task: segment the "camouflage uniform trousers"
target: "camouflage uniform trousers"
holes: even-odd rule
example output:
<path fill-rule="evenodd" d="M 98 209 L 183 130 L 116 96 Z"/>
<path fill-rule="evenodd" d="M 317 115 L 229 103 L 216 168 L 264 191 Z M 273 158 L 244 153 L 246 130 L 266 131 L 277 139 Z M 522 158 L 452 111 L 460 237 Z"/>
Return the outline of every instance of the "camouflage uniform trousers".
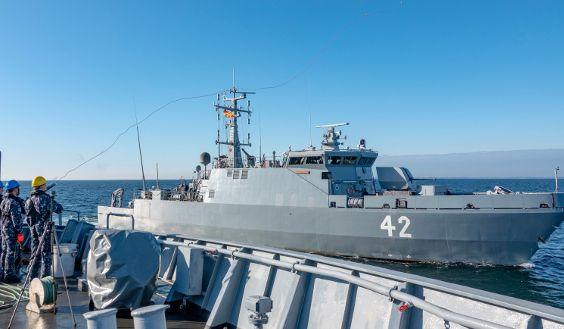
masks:
<path fill-rule="evenodd" d="M 2 233 L 1 235 L 1 227 L 0 229 L 0 238 L 2 245 L 1 243 L 0 254 L 0 279 L 2 278 L 4 271 L 3 269 L 7 253 L 1 251 L 7 250 L 7 246 L 5 244 L 7 243 L 6 238 L 5 240 Z M 15 250 L 15 273 L 20 273 L 21 264 L 22 258 L 22 250 L 21 245 L 17 244 L 16 243 Z"/>
<path fill-rule="evenodd" d="M 46 225 L 45 221 L 34 225 L 30 228 L 31 237 L 32 241 L 32 254 L 36 251 L 39 245 L 42 236 L 45 232 L 43 245 L 36 256 L 36 259 L 33 266 L 30 270 L 30 280 L 34 278 L 41 278 L 52 275 L 52 255 L 51 230 L 45 233 Z"/>
<path fill-rule="evenodd" d="M 0 219 L 0 281 L 4 280 L 3 279 L 3 275 L 4 271 L 3 270 L 3 266 L 5 257 L 5 252 L 4 252 L 6 249 L 4 236 L 1 229 L 2 225 L 2 221 Z"/>
<path fill-rule="evenodd" d="M 3 222 L 1 214 L 0 217 L 0 281 L 3 281 L 3 257 L 1 257 L 3 253 L 3 250 L 5 250 L 4 244 L 4 240 L 3 235 L 1 231 L 1 229 Z M 3 200 L 3 196 L 1 192 L 0 195 L 0 206 L 2 202 Z M 0 210 L 1 212 L 1 208 Z"/>
<path fill-rule="evenodd" d="M 10 224 L 6 225 L 2 225 L 2 249 L 1 260 L 3 265 L 3 269 L 4 279 L 9 278 L 17 278 L 18 274 L 16 270 L 16 259 L 18 251 L 17 242 L 17 232 L 13 225 Z"/>
<path fill-rule="evenodd" d="M 6 245 L 7 241 L 1 231 L 1 225 L 0 227 L 0 238 L 1 242 L 0 253 L 0 276 L 2 276 L 4 272 L 3 267 L 4 269 L 5 258 L 6 260 L 7 253 L 2 251 L 8 250 Z M 19 273 L 20 272 L 21 262 L 22 252 L 21 247 L 18 243 L 15 248 L 15 273 Z"/>

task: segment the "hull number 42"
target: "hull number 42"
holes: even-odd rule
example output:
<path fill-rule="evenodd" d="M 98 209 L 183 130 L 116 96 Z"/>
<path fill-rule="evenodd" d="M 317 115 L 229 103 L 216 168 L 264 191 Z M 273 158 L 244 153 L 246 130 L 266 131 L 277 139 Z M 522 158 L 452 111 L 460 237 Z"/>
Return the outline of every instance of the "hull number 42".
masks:
<path fill-rule="evenodd" d="M 400 216 L 397 220 L 397 225 L 402 227 L 399 232 L 399 238 L 412 238 L 412 234 L 407 232 L 410 225 L 410 219 L 405 216 Z M 382 222 L 379 229 L 386 230 L 389 237 L 394 237 L 394 231 L 396 230 L 396 226 L 392 224 L 392 217 L 389 215 L 387 215 Z"/>

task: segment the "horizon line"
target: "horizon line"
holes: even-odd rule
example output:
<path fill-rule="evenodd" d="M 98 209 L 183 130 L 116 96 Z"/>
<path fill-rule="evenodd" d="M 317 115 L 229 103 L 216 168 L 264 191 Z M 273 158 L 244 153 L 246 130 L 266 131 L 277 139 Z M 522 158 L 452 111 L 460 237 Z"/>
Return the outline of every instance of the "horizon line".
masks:
<path fill-rule="evenodd" d="M 470 180 L 474 179 L 493 180 L 497 179 L 500 180 L 514 179 L 515 180 L 525 180 L 529 179 L 534 180 L 554 180 L 553 176 L 549 177 L 541 176 L 514 176 L 504 177 L 482 176 L 478 177 L 458 176 L 446 176 L 444 177 L 430 177 L 416 178 L 416 180 L 436 180 L 451 179 Z M 59 181 L 142 181 L 142 178 L 106 178 L 100 179 L 84 178 L 82 179 L 64 179 Z M 170 181 L 189 180 L 194 178 L 159 178 L 159 181 Z M 24 180 L 16 179 L 17 181 L 22 182 L 31 182 L 31 180 L 27 179 Z M 156 179 L 146 179 L 146 181 L 156 181 Z"/>

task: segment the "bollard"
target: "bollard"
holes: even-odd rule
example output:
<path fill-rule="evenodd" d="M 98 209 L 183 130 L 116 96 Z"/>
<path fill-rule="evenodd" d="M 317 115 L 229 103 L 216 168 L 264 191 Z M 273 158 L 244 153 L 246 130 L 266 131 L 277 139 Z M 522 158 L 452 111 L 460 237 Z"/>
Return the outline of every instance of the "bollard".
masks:
<path fill-rule="evenodd" d="M 134 321 L 134 329 L 166 329 L 166 325 L 165 310 L 169 308 L 169 305 L 153 305 L 144 307 L 131 311 L 131 315 Z"/>
<path fill-rule="evenodd" d="M 111 309 L 106 309 L 95 311 L 90 312 L 83 314 L 84 317 L 87 321 L 87 329 L 117 329 L 116 318 L 117 309 L 113 308 L 109 308 Z"/>

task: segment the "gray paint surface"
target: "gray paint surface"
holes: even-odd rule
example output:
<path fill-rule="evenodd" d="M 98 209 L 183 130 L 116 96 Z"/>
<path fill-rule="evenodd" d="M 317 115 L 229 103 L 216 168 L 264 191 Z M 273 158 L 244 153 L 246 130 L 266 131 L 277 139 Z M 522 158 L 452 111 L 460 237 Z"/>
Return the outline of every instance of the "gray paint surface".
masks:
<path fill-rule="evenodd" d="M 214 266 L 209 267 L 198 265 L 191 271 L 201 271 L 204 281 L 209 283 L 202 290 L 202 298 L 188 297 L 191 302 L 211 311 L 206 326 L 210 328 L 229 324 L 237 328 L 253 328 L 247 318 L 249 313 L 244 306 L 246 296 L 257 294 L 270 297 L 274 305 L 265 328 L 383 328 L 396 329 L 445 328 L 445 315 L 450 317 L 450 328 L 462 328 L 459 315 L 472 318 L 476 326 L 463 326 L 471 328 L 564 328 L 564 311 L 558 309 L 492 293 L 369 265 L 279 249 L 192 239 L 186 236 L 175 236 L 159 240 L 163 249 L 170 244 L 181 245 L 204 251 L 205 260 Z M 390 298 L 395 292 L 403 293 L 418 302 L 402 312 L 398 309 L 403 303 L 401 299 Z M 341 278 L 339 274 L 364 280 L 379 288 L 363 287 Z M 309 268 L 308 272 L 297 267 L 294 272 L 290 264 L 303 264 Z M 416 306 L 423 301 L 429 308 Z M 160 266 L 169 267 L 164 260 Z M 318 269 L 326 274 L 317 274 Z"/>
<path fill-rule="evenodd" d="M 237 242 L 244 241 L 250 243 L 332 255 L 343 255 L 406 260 L 487 263 L 513 265 L 527 262 L 538 248 L 538 238 L 547 239 L 564 218 L 563 208 L 533 209 L 425 209 L 355 209 L 246 205 L 169 201 L 160 200 L 135 200 L 134 214 L 136 228 L 160 234 L 184 234 L 205 239 L 216 239 Z M 404 231 L 412 237 L 399 237 L 400 226 L 398 220 L 402 215 L 410 219 L 409 227 Z M 386 216 L 390 216 L 393 225 L 397 226 L 390 237 L 388 231 L 380 227 Z M 99 219 L 105 223 L 105 214 L 109 212 L 119 212 L 120 208 L 99 207 Z M 112 227 L 129 228 L 128 219 L 114 218 L 111 223 Z"/>

